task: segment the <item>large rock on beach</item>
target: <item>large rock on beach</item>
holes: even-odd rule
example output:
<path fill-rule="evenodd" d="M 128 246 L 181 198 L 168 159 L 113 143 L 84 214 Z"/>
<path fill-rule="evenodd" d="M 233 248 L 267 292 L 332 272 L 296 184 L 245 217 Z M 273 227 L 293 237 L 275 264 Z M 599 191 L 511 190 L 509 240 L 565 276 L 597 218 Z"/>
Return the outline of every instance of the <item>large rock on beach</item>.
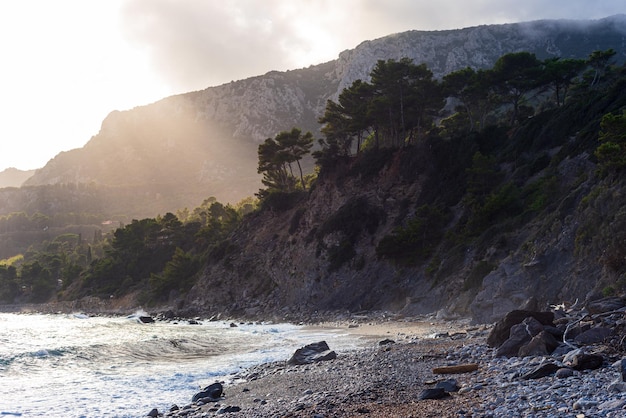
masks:
<path fill-rule="evenodd" d="M 214 402 L 218 401 L 221 397 L 223 392 L 223 386 L 218 381 L 206 387 L 200 392 L 196 393 L 192 398 L 192 402 L 195 402 L 201 400 L 205 402 Z"/>
<path fill-rule="evenodd" d="M 312 343 L 296 350 L 292 357 L 286 362 L 290 365 L 299 365 L 308 364 L 321 361 L 333 360 L 337 357 L 336 353 L 330 349 L 325 341 L 321 341 L 316 343 Z"/>
<path fill-rule="evenodd" d="M 487 344 L 491 347 L 500 347 L 510 336 L 510 331 L 513 326 L 522 323 L 527 318 L 532 317 L 542 325 L 554 327 L 554 312 L 546 312 L 522 310 L 513 310 L 506 314 L 504 318 L 497 322 L 487 338 Z"/>

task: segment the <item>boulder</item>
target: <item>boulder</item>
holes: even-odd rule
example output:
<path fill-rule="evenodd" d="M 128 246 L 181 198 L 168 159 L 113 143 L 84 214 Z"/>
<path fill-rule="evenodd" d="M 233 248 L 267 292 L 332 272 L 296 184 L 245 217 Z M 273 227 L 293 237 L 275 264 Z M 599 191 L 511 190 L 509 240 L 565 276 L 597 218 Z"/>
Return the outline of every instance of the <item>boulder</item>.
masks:
<path fill-rule="evenodd" d="M 192 402 L 195 402 L 201 400 L 204 402 L 214 402 L 219 401 L 221 397 L 223 392 L 223 386 L 218 381 L 206 387 L 200 392 L 196 393 L 192 398 Z"/>
<path fill-rule="evenodd" d="M 521 347 L 518 352 L 518 356 L 522 357 L 531 356 L 545 356 L 551 354 L 560 344 L 552 334 L 544 330 L 532 338 L 531 341 Z"/>
<path fill-rule="evenodd" d="M 321 361 L 333 360 L 337 357 L 336 353 L 330 349 L 325 341 L 318 342 L 309 344 L 301 348 L 297 349 L 287 363 L 291 365 L 299 365 L 308 364 Z"/>
<path fill-rule="evenodd" d="M 506 314 L 504 318 L 497 322 L 487 338 L 487 344 L 491 347 L 498 347 L 504 343 L 510 336 L 510 331 L 513 326 L 522 323 L 526 318 L 531 317 L 538 321 L 541 325 L 547 325 L 553 327 L 554 313 L 552 312 L 544 312 L 521 310 L 513 310 Z"/>
<path fill-rule="evenodd" d="M 544 332 L 542 324 L 533 317 L 526 317 L 521 323 L 514 325 L 510 328 L 509 338 L 500 345 L 496 351 L 496 356 L 501 356 L 512 357 L 520 355 L 520 349 L 530 343 L 533 338 L 534 337 Z M 542 340 L 538 340 L 534 345 L 538 345 Z M 543 338 L 549 339 L 548 335 Z"/>
<path fill-rule="evenodd" d="M 518 355 L 520 348 L 530 342 L 532 338 L 526 330 L 524 325 L 520 324 L 515 324 L 510 330 L 510 337 L 499 346 L 495 353 L 497 357 L 514 357 Z"/>
<path fill-rule="evenodd" d="M 575 342 L 581 345 L 586 345 L 600 343 L 602 342 L 613 333 L 612 329 L 605 327 L 595 327 L 583 332 L 579 334 L 574 338 Z"/>

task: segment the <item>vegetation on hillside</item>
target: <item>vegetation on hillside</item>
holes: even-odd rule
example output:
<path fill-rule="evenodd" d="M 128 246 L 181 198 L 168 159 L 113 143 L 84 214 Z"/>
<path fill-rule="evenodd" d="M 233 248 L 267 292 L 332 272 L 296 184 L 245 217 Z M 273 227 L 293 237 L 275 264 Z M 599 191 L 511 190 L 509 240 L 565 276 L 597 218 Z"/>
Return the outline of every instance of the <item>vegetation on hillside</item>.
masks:
<path fill-rule="evenodd" d="M 429 166 L 431 171 L 414 206 L 399 201 L 406 209 L 391 231 L 376 242 L 376 255 L 380 260 L 403 266 L 423 265 L 435 281 L 443 278 L 462 254 L 459 249 L 466 244 L 483 245 L 487 237 L 502 236 L 550 210 L 571 211 L 577 203 L 569 199 L 556 170 L 559 161 L 585 152 L 598 165 L 598 173 L 582 173 L 598 177 L 586 203 L 597 211 L 590 211 L 587 223 L 578 232 L 580 246 L 608 245 L 602 262 L 619 277 L 626 274 L 626 238 L 610 233 L 596 202 L 608 198 L 610 186 L 621 182 L 626 162 L 626 67 L 611 64 L 614 50 L 592 52 L 587 60 L 555 59 L 540 60 L 525 51 L 504 55 L 489 70 L 462 69 L 437 80 L 425 65 L 417 65 L 408 59 L 379 61 L 371 73 L 371 81 L 357 80 L 340 94 L 337 101 L 329 101 L 320 119 L 322 136 L 314 153 L 319 180 L 340 182 L 351 176 L 366 182 L 392 167 L 399 182 L 414 183 Z M 293 128 L 263 142 L 258 149 L 258 169 L 266 188 L 258 192 L 259 210 L 252 199 L 233 208 L 208 198 L 199 208 L 131 222 L 107 234 L 93 230 L 93 238 L 67 232 L 50 238 L 19 256 L 0 262 L 0 300 L 4 303 L 77 298 L 88 294 L 113 299 L 135 291 L 143 302 L 156 304 L 177 300 L 192 288 L 207 263 L 228 262 L 229 256 L 238 250 L 232 235 L 246 214 L 254 210 L 284 211 L 306 203 L 306 198 L 315 184 L 315 176 L 305 176 L 299 161 L 312 150 L 313 134 Z M 365 198 L 356 196 L 329 216 L 315 232 L 318 254 L 327 253 L 329 272 L 337 272 L 355 258 L 355 244 L 361 235 L 373 235 L 386 220 L 386 213 Z M 38 215 L 14 214 L 0 218 L 0 230 L 35 223 L 41 230 L 51 223 Z M 466 276 L 465 289 L 474 289 L 494 266 L 484 260 Z M 296 231 L 304 210 L 298 209 L 291 220 L 290 234 Z M 605 237 L 592 236 L 584 231 L 604 231 Z M 339 237 L 331 246 L 325 238 L 333 234 Z M 615 208 L 614 217 L 621 222 L 621 209 Z"/>

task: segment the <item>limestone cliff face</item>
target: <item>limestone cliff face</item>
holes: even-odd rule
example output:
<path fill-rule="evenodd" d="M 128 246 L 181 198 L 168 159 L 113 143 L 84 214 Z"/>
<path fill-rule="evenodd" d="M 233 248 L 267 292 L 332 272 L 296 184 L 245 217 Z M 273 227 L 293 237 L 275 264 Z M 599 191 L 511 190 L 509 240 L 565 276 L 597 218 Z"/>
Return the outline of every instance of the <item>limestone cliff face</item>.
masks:
<path fill-rule="evenodd" d="M 626 17 L 622 15 L 596 21 L 579 22 L 565 21 L 543 21 L 515 24 L 482 26 L 457 30 L 427 32 L 409 31 L 362 43 L 354 49 L 342 52 L 337 60 L 303 69 L 284 72 L 271 72 L 264 75 L 167 98 L 153 104 L 122 112 L 114 112 L 103 122 L 101 132 L 94 136 L 85 147 L 58 155 L 27 181 L 26 185 L 93 182 L 105 185 L 146 184 L 190 184 L 189 194 L 194 196 L 176 207 L 198 204 L 198 193 L 215 196 L 222 201 L 238 201 L 259 189 L 259 177 L 256 173 L 256 150 L 260 141 L 296 126 L 306 131 L 318 132 L 317 118 L 322 114 L 328 99 L 336 99 L 339 93 L 357 79 L 367 80 L 377 60 L 409 57 L 417 63 L 426 63 L 437 77 L 468 66 L 476 68 L 490 67 L 503 54 L 522 50 L 532 52 L 541 58 L 556 56 L 585 58 L 594 50 L 613 48 L 618 52 L 618 61 L 626 60 L 625 42 Z"/>

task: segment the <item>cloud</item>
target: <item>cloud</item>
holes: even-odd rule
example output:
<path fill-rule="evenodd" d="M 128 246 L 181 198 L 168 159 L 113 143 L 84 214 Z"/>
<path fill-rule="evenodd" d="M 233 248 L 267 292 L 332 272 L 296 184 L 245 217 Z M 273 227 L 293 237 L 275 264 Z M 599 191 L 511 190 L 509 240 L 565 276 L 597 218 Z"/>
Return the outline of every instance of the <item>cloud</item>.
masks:
<path fill-rule="evenodd" d="M 298 53 L 309 48 L 308 41 L 298 30 L 298 22 L 294 17 L 298 12 L 290 3 L 278 1 L 209 1 L 195 0 L 182 2 L 166 0 L 136 0 L 127 2 L 123 10 L 123 23 L 126 36 L 133 42 L 148 49 L 154 65 L 176 87 L 183 89 L 191 87 L 200 88 L 217 83 L 264 73 L 274 69 L 286 69 L 290 67 Z"/>
<path fill-rule="evenodd" d="M 150 56 L 154 67 L 174 90 L 183 91 L 194 90 L 275 70 L 294 69 L 335 59 L 342 50 L 355 47 L 362 41 L 412 29 L 423 30 L 450 29 L 487 24 L 513 22 L 550 18 L 597 18 L 626 11 L 621 0 L 594 2 L 592 6 L 587 0 L 526 0 L 522 3 L 518 0 L 393 0 L 239 0 L 217 1 L 193 0 L 128 0 L 122 4 L 122 25 L 125 36 L 136 45 L 146 49 Z"/>

